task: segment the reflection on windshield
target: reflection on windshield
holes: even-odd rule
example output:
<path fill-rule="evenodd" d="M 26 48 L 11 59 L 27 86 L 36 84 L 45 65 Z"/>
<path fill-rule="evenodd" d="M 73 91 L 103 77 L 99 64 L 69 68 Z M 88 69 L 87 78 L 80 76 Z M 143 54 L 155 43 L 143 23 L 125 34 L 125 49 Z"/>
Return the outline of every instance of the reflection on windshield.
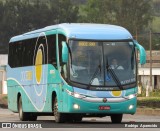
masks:
<path fill-rule="evenodd" d="M 71 50 L 72 56 L 72 60 L 70 57 L 70 80 L 74 82 L 86 85 L 97 86 L 107 86 L 105 87 L 113 86 L 111 87 L 123 85 L 134 83 L 136 80 L 136 68 L 135 63 L 136 65 L 135 57 L 134 46 L 132 42 L 104 42 L 84 41 L 78 41 L 72 40 L 69 42 L 69 46 Z M 106 67 L 108 65 L 110 65 L 109 69 L 110 68 L 117 78 L 116 78 L 119 82 L 119 85 L 117 83 L 117 81 L 115 81 L 115 77 L 110 73 L 112 72 L 108 71 Z"/>

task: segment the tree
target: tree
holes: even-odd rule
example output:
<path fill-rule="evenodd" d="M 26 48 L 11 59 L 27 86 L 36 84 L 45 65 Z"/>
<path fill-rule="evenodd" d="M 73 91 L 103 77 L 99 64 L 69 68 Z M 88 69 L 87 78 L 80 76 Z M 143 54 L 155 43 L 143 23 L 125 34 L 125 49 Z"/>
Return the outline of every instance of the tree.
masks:
<path fill-rule="evenodd" d="M 153 14 L 152 4 L 150 3 L 153 1 L 147 0 L 120 0 L 115 9 L 116 18 L 117 22 L 117 24 L 119 23 L 121 25 L 125 27 L 131 32 L 132 32 L 134 35 L 136 31 L 140 32 L 144 30 L 149 24 L 152 20 L 153 18 L 152 14 Z"/>
<path fill-rule="evenodd" d="M 53 23 L 55 24 L 60 23 L 64 23 L 64 22 L 66 23 L 77 22 L 78 18 L 78 7 L 73 5 L 71 2 L 71 0 L 50 0 L 51 10 L 53 19 L 52 20 Z"/>
<path fill-rule="evenodd" d="M 115 23 L 115 19 L 113 9 L 114 7 L 113 0 L 109 1 L 111 0 L 88 0 L 86 5 L 81 7 L 81 12 L 83 12 L 81 16 L 80 14 L 80 20 L 78 21 L 82 22 L 97 23 Z M 112 10 L 111 8 L 112 6 Z"/>
<path fill-rule="evenodd" d="M 152 5 L 150 0 L 100 0 L 102 1 L 96 0 L 89 0 L 84 8 L 85 12 L 86 15 L 82 15 L 80 21 L 83 22 L 105 23 L 116 24 L 124 27 L 128 29 L 130 32 L 135 34 L 136 30 L 140 31 L 144 30 L 144 27 L 148 26 L 149 22 L 153 21 L 152 20 Z"/>
<path fill-rule="evenodd" d="M 0 1 L 0 15 L 1 19 L 0 24 L 0 44 L 1 50 L 0 48 L 0 53 L 7 53 L 8 46 L 8 42 L 11 37 L 33 30 L 45 27 L 46 26 L 64 22 L 76 22 L 78 18 L 78 7 L 72 4 L 70 0 L 44 0 L 46 1 L 38 0 L 2 0 L 4 1 Z"/>

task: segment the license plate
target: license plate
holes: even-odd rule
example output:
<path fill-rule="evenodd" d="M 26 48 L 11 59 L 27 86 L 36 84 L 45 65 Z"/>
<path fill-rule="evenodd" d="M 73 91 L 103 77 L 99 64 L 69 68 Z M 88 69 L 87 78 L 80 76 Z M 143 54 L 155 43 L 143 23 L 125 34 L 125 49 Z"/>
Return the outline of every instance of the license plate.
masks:
<path fill-rule="evenodd" d="M 99 110 L 110 110 L 110 106 L 99 106 Z"/>

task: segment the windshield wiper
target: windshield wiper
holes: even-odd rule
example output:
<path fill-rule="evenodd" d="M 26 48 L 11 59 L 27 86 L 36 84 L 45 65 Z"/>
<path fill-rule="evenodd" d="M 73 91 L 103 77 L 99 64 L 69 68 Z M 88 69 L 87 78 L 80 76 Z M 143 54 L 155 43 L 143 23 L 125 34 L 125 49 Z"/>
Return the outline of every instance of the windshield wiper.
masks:
<path fill-rule="evenodd" d="M 100 70 L 101 73 L 101 66 L 100 63 L 97 67 L 97 68 L 94 73 L 89 82 L 87 89 L 89 89 L 91 84 L 92 84 L 92 83 L 94 79 L 97 75 Z"/>
<path fill-rule="evenodd" d="M 117 76 L 114 71 L 110 66 L 108 63 L 108 58 L 107 60 L 106 67 L 107 69 L 107 73 L 110 73 L 113 79 L 117 85 L 122 91 L 123 87 L 120 82 Z"/>

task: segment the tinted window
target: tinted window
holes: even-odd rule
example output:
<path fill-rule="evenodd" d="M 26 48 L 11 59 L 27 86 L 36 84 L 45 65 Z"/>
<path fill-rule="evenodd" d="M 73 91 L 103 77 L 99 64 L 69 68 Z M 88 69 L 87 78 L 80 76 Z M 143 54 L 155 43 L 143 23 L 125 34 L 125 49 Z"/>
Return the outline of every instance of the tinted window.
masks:
<path fill-rule="evenodd" d="M 53 64 L 56 68 L 56 61 L 57 63 L 56 54 L 56 35 L 50 35 L 46 37 L 44 36 L 38 37 L 40 38 L 35 38 L 21 41 L 15 42 L 9 44 L 9 55 L 8 62 L 11 67 L 16 67 L 31 66 L 35 65 L 35 59 L 38 48 L 39 48 L 41 44 L 43 48 L 42 52 L 44 57 L 43 58 L 43 64 L 48 64 L 46 63 Z"/>
<path fill-rule="evenodd" d="M 47 36 L 48 46 L 48 63 L 51 64 L 53 64 L 56 68 L 57 66 L 56 52 L 56 35 L 49 35 L 51 36 Z"/>

